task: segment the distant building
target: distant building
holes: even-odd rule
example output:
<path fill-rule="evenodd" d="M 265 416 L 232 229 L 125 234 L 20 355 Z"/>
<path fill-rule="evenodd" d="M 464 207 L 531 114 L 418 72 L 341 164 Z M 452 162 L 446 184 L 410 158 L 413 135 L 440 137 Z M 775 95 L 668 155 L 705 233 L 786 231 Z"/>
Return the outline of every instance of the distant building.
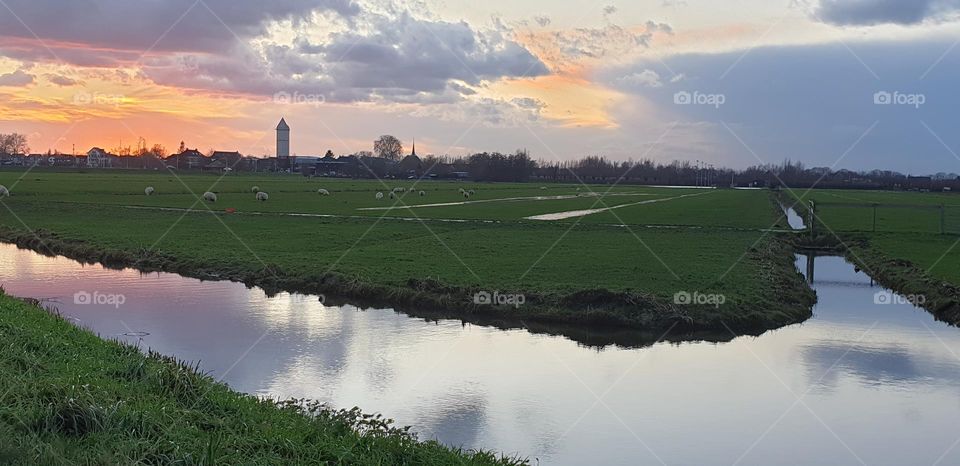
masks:
<path fill-rule="evenodd" d="M 276 155 L 280 169 L 285 170 L 290 169 L 290 163 L 289 159 L 290 155 L 290 127 L 282 117 L 276 128 Z"/>
<path fill-rule="evenodd" d="M 87 166 L 93 168 L 108 168 L 112 167 L 113 160 L 116 156 L 107 152 L 103 149 L 98 147 L 92 147 L 87 153 Z"/>
<path fill-rule="evenodd" d="M 185 149 L 184 151 L 170 156 L 165 159 L 164 162 L 166 166 L 181 170 L 190 170 L 203 169 L 207 164 L 209 159 L 196 149 Z"/>
<path fill-rule="evenodd" d="M 928 176 L 908 176 L 906 185 L 907 189 L 914 190 L 930 190 L 932 186 L 932 177 Z"/>
<path fill-rule="evenodd" d="M 210 160 L 203 169 L 208 170 L 215 170 L 219 171 L 230 170 L 237 170 L 242 169 L 241 164 L 243 157 L 238 151 L 226 152 L 228 151 L 214 151 L 209 158 Z"/>
<path fill-rule="evenodd" d="M 403 158 L 397 165 L 397 170 L 401 176 L 418 178 L 423 174 L 422 160 L 416 155 L 415 144 L 414 140 L 412 148 L 411 154 Z"/>

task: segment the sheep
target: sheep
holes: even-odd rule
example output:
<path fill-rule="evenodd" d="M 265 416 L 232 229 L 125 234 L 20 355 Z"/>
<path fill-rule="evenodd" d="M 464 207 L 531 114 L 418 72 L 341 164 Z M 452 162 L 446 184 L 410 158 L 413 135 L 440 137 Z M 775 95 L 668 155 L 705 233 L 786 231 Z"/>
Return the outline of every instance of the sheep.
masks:
<path fill-rule="evenodd" d="M 463 194 L 464 198 L 469 199 L 470 195 L 470 193 L 468 192 L 464 192 Z"/>
<path fill-rule="evenodd" d="M 540 188 L 541 190 L 545 190 L 548 188 L 545 186 L 541 186 Z"/>
<path fill-rule="evenodd" d="M 211 192 L 208 191 L 203 194 L 203 198 L 205 201 L 212 202 L 216 202 L 217 200 L 217 196 L 215 193 Z"/>
<path fill-rule="evenodd" d="M 260 190 L 259 186 L 253 186 L 251 189 L 252 192 L 255 193 L 259 192 Z"/>
<path fill-rule="evenodd" d="M 318 194 L 325 196 L 329 196 L 330 194 L 329 190 L 323 189 L 322 188 L 318 190 Z"/>
<path fill-rule="evenodd" d="M 471 189 L 471 190 L 468 191 L 469 195 L 471 195 L 471 196 L 475 194 L 475 191 Z"/>
<path fill-rule="evenodd" d="M 10 196 L 10 192 L 8 188 L 2 185 L 0 185 L 0 197 L 6 197 Z"/>
<path fill-rule="evenodd" d="M 377 200 L 382 200 L 384 196 L 382 192 L 377 192 L 375 197 L 376 197 Z"/>
<path fill-rule="evenodd" d="M 154 194 L 155 190 L 154 187 L 150 186 L 149 186 L 145 188 L 144 192 L 146 196 L 150 196 L 150 195 Z"/>
<path fill-rule="evenodd" d="M 269 197 L 268 193 L 260 191 L 256 193 L 256 200 L 261 201 L 267 201 Z"/>
<path fill-rule="evenodd" d="M 396 192 L 390 192 L 389 196 L 391 200 L 392 199 L 395 199 L 397 197 L 395 193 Z"/>
<path fill-rule="evenodd" d="M 420 192 L 419 190 L 419 196 L 423 197 L 424 196 L 426 195 L 425 191 L 421 190 Z"/>
<path fill-rule="evenodd" d="M 459 188 L 458 191 L 460 194 L 464 194 L 466 192 L 463 188 Z"/>
<path fill-rule="evenodd" d="M 395 188 L 393 190 L 394 193 L 400 193 L 405 192 L 405 188 L 399 187 Z"/>

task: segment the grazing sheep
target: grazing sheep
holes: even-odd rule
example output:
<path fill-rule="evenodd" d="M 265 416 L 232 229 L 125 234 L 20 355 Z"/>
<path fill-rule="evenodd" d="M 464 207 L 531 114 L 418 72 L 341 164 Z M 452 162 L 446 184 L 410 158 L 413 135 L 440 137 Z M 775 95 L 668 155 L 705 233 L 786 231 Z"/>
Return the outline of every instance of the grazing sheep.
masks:
<path fill-rule="evenodd" d="M 405 188 L 399 187 L 395 188 L 393 190 L 394 193 L 400 193 L 405 192 Z"/>
<path fill-rule="evenodd" d="M 541 190 L 545 190 L 548 188 L 545 186 L 541 186 L 540 188 Z"/>
<path fill-rule="evenodd" d="M 463 194 L 464 198 L 469 199 L 470 195 L 470 193 L 468 192 L 464 192 Z"/>
<path fill-rule="evenodd" d="M 216 202 L 217 200 L 217 196 L 215 193 L 211 192 L 206 192 L 203 194 L 203 198 L 205 201 L 212 202 Z"/>
<path fill-rule="evenodd" d="M 255 193 L 259 192 L 260 190 L 259 186 L 253 186 L 251 189 L 252 192 Z"/>
<path fill-rule="evenodd" d="M 424 196 L 426 195 L 425 191 L 421 190 L 420 192 L 419 190 L 419 196 L 423 197 Z"/>
<path fill-rule="evenodd" d="M 318 194 L 325 196 L 329 196 L 330 194 L 329 190 L 323 189 L 322 188 L 318 190 Z"/>
<path fill-rule="evenodd" d="M 473 190 L 469 190 L 468 192 L 471 196 L 475 194 L 475 191 Z"/>
<path fill-rule="evenodd" d="M 145 195 L 149 196 L 153 194 L 154 194 L 155 190 L 154 187 L 150 186 L 147 186 L 144 191 Z"/>
<path fill-rule="evenodd" d="M 463 188 L 459 188 L 458 191 L 460 194 L 464 194 L 466 192 Z"/>
<path fill-rule="evenodd" d="M 269 197 L 268 193 L 260 191 L 262 192 L 256 192 L 256 199 L 259 201 L 267 201 Z"/>
<path fill-rule="evenodd" d="M 392 199 L 395 199 L 397 197 L 395 193 L 396 192 L 390 192 L 389 196 L 391 200 Z"/>
<path fill-rule="evenodd" d="M 377 192 L 375 197 L 376 197 L 377 200 L 382 200 L 384 196 L 382 192 Z"/>
<path fill-rule="evenodd" d="M 5 187 L 6 186 L 0 185 L 0 197 L 6 197 L 10 195 L 10 191 Z"/>

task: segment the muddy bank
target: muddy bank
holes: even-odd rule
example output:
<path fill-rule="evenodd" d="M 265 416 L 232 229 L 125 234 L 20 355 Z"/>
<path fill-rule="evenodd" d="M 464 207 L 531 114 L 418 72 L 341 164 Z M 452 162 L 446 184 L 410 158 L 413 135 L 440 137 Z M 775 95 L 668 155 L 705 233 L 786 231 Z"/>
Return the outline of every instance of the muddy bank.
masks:
<path fill-rule="evenodd" d="M 645 346 L 661 338 L 671 341 L 699 340 L 726 341 L 738 334 L 758 335 L 764 331 L 803 321 L 810 317 L 815 296 L 793 265 L 793 248 L 784 241 L 772 239 L 751 249 L 742 260 L 756 263 L 760 276 L 755 278 L 757 288 L 738 301 L 730 300 L 719 307 L 708 304 L 677 305 L 672 300 L 644 293 L 589 289 L 567 294 L 553 294 L 506 290 L 500 292 L 524 294 L 524 302 L 520 306 L 477 304 L 474 296 L 485 291 L 475 287 L 454 286 L 429 279 L 410 278 L 402 287 L 373 284 L 336 273 L 292 275 L 276 266 L 253 270 L 239 266 L 205 264 L 195 260 L 142 249 L 134 251 L 99 249 L 81 241 L 63 239 L 53 232 L 38 229 L 35 234 L 1 228 L 0 240 L 50 256 L 62 256 L 85 263 L 98 263 L 111 268 L 131 268 L 144 272 L 168 272 L 203 280 L 229 280 L 264 289 L 269 295 L 283 291 L 326 296 L 327 304 L 346 303 L 372 307 L 393 308 L 400 312 L 429 320 L 445 318 L 501 328 L 525 328 L 533 332 L 562 335 L 587 345 Z"/>

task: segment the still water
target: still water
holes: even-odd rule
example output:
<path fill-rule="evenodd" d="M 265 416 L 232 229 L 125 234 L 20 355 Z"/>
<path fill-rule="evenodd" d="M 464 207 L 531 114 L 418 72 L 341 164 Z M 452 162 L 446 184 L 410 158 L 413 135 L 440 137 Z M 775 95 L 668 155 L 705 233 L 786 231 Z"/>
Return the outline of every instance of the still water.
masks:
<path fill-rule="evenodd" d="M 323 306 L 316 297 L 284 294 L 273 297 L 231 282 L 203 282 L 174 275 L 110 270 L 0 245 L 0 282 L 10 294 L 50 299 L 67 317 L 105 337 L 130 341 L 185 360 L 200 361 L 203 369 L 238 390 L 259 395 L 314 398 L 339 407 L 359 406 L 369 412 L 380 412 L 426 437 L 469 448 L 486 448 L 527 457 L 542 464 L 960 464 L 960 338 L 960 330 L 935 322 L 927 313 L 908 304 L 875 304 L 877 287 L 840 258 L 816 257 L 815 287 L 820 301 L 811 320 L 757 337 L 738 337 L 727 343 L 662 343 L 643 348 L 585 347 L 563 337 L 500 330 L 448 320 L 433 324 L 388 310 Z M 75 304 L 77 292 L 104 295 L 123 294 L 122 304 Z M 807 271 L 806 257 L 798 256 L 798 270 Z"/>

